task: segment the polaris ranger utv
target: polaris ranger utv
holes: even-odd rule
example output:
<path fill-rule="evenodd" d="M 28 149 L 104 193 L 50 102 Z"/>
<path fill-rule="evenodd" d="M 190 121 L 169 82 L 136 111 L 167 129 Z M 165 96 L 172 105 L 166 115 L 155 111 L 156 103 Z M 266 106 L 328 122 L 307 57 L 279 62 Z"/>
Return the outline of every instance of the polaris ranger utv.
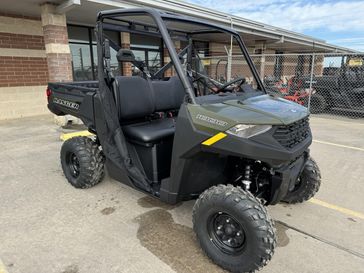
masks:
<path fill-rule="evenodd" d="M 274 223 L 263 205 L 275 204 L 281 201 L 296 203 L 308 200 L 318 191 L 320 184 L 320 172 L 314 160 L 310 158 L 308 149 L 312 140 L 307 109 L 289 101 L 267 94 L 240 36 L 234 30 L 191 18 L 149 9 L 107 10 L 98 14 L 96 29 L 98 56 L 98 82 L 49 83 L 47 91 L 49 109 L 56 115 L 70 114 L 80 118 L 95 138 L 77 137 L 66 140 L 61 149 L 61 162 L 64 173 L 70 184 L 77 188 L 88 188 L 102 181 L 105 164 L 111 177 L 136 189 L 170 204 L 193 199 L 197 199 L 193 209 L 193 226 L 202 249 L 218 265 L 233 272 L 252 272 L 266 265 L 272 257 L 276 244 Z M 121 48 L 107 36 L 108 30 L 161 38 L 170 58 L 155 74 L 150 72 L 146 63 L 136 59 L 131 50 Z M 215 80 L 209 73 L 213 70 L 214 60 L 201 61 L 201 41 L 213 41 L 217 44 L 229 43 L 231 38 L 234 47 L 244 59 L 232 68 L 239 77 L 224 83 Z M 120 76 L 120 72 L 110 64 L 114 53 L 121 67 L 129 65 L 140 75 L 134 76 Z M 249 69 L 240 70 L 245 63 Z M 175 45 L 176 40 L 180 44 L 178 49 Z"/>

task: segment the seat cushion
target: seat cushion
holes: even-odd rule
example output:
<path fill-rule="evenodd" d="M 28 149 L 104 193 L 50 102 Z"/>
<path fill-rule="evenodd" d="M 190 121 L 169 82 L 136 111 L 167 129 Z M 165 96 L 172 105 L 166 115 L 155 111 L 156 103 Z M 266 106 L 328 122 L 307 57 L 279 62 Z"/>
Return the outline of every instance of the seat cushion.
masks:
<path fill-rule="evenodd" d="M 154 143 L 158 142 L 163 139 L 174 135 L 175 129 L 175 120 L 172 118 L 167 118 L 163 119 L 159 119 L 135 124 L 127 125 L 123 126 L 123 131 L 125 135 L 128 139 L 143 143 Z"/>

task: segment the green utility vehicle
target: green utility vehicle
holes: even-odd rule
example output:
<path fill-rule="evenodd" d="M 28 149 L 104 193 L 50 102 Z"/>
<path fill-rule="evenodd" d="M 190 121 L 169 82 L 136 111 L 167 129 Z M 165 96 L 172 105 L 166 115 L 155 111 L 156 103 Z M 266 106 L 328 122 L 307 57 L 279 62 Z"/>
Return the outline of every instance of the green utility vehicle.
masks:
<path fill-rule="evenodd" d="M 95 185 L 103 179 L 105 164 L 111 177 L 136 189 L 170 204 L 193 199 L 197 199 L 193 209 L 193 226 L 200 244 L 208 257 L 221 267 L 233 272 L 252 272 L 264 266 L 271 260 L 276 244 L 276 237 L 274 224 L 265 207 L 282 201 L 296 203 L 308 200 L 318 191 L 320 184 L 320 172 L 308 149 L 312 141 L 307 109 L 292 102 L 267 94 L 240 35 L 232 29 L 191 18 L 149 9 L 107 10 L 98 14 L 96 29 L 98 65 L 98 81 L 63 83 L 49 83 L 47 91 L 49 109 L 57 115 L 71 114 L 81 119 L 90 131 L 95 134 L 94 138 L 79 137 L 71 138 L 64 143 L 61 150 L 61 162 L 64 173 L 70 184 L 77 188 L 87 188 Z M 128 33 L 159 38 L 165 49 L 164 63 L 152 73 L 147 64 L 134 56 L 133 51 L 121 47 L 106 34 L 111 31 Z M 217 81 L 214 75 L 215 56 L 221 53 L 218 48 L 230 42 L 240 59 L 231 65 L 233 78 L 223 83 Z M 121 75 L 120 69 L 130 66 L 137 75 Z M 119 61 L 117 68 L 111 64 L 115 58 Z M 209 49 L 200 47 L 210 41 Z"/>

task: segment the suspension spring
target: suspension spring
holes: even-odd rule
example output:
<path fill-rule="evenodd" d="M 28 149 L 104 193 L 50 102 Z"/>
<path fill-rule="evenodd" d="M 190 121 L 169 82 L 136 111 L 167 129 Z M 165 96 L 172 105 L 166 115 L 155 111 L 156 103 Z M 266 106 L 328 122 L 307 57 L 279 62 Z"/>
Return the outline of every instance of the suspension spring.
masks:
<path fill-rule="evenodd" d="M 247 164 L 245 167 L 244 180 L 243 178 L 242 183 L 243 185 L 245 190 L 249 190 L 250 188 L 250 184 L 252 183 L 251 178 L 251 166 Z"/>

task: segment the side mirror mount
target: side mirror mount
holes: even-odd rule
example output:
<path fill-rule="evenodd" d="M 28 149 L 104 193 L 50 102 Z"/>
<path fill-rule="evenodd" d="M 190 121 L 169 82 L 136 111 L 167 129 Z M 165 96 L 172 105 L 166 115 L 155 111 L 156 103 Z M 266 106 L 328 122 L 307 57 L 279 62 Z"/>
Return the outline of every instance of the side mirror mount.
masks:
<path fill-rule="evenodd" d="M 146 64 L 142 61 L 136 60 L 132 50 L 128 49 L 120 49 L 117 54 L 116 57 L 119 63 L 120 62 L 129 62 L 131 63 L 145 75 L 147 76 L 145 77 L 151 78 L 151 76 L 147 68 Z"/>
<path fill-rule="evenodd" d="M 110 51 L 110 43 L 108 39 L 105 39 L 104 44 L 104 57 L 108 59 L 110 59 L 111 56 Z"/>
<path fill-rule="evenodd" d="M 120 49 L 117 54 L 116 56 L 118 61 L 121 62 L 130 62 L 134 63 L 136 61 L 133 52 L 129 49 Z"/>

